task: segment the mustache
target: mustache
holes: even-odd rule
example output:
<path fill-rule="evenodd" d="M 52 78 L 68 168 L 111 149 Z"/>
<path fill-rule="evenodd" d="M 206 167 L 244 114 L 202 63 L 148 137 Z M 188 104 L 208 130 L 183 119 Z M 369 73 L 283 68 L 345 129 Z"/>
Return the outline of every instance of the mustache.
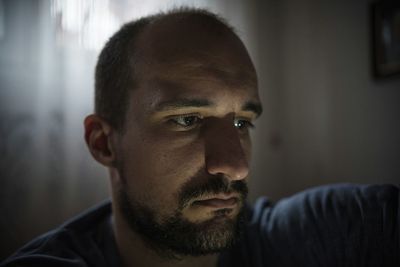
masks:
<path fill-rule="evenodd" d="M 183 209 L 190 204 L 191 200 L 207 195 L 214 194 L 219 194 L 223 193 L 225 194 L 238 193 L 242 202 L 245 200 L 248 194 L 248 187 L 246 181 L 242 180 L 236 180 L 232 181 L 223 175 L 213 175 L 205 174 L 200 170 L 195 176 L 183 185 L 180 191 L 178 196 L 180 209 Z"/>

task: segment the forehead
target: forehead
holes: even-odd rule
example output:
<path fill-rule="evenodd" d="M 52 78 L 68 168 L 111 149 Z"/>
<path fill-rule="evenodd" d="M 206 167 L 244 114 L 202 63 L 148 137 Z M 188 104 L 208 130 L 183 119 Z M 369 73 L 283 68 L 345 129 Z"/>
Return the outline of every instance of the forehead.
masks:
<path fill-rule="evenodd" d="M 232 30 L 220 22 L 213 18 L 207 16 L 197 15 L 192 15 L 181 18 L 174 16 L 167 17 L 156 21 L 145 28 L 138 38 L 136 46 L 138 51 L 136 58 L 136 63 L 141 74 L 146 74 L 150 71 L 158 71 L 167 69 L 181 71 L 184 69 L 187 71 L 193 70 L 198 71 L 212 68 L 222 74 L 227 73 L 238 75 L 245 73 L 256 81 L 256 76 L 254 67 L 245 47 L 242 42 Z"/>
<path fill-rule="evenodd" d="M 169 76 L 164 73 L 161 75 L 156 75 L 149 79 L 143 80 L 138 88 L 132 92 L 130 110 L 130 114 L 136 117 L 140 117 L 145 114 L 152 114 L 156 112 L 166 111 L 171 112 L 184 109 L 189 110 L 193 110 L 198 108 L 202 109 L 206 108 L 215 115 L 225 115 L 229 113 L 238 113 L 242 111 L 252 111 L 256 117 L 262 112 L 261 104 L 259 100 L 257 88 L 250 84 L 240 82 L 236 80 L 232 81 L 225 79 L 214 78 L 214 75 L 192 75 L 182 74 Z"/>
<path fill-rule="evenodd" d="M 146 29 L 139 39 L 137 45 L 139 52 L 136 63 L 137 68 L 136 75 L 138 79 L 139 91 L 145 90 L 142 94 L 155 98 L 202 97 L 216 97 L 229 94 L 237 98 L 258 100 L 257 76 L 250 58 L 242 42 L 229 28 L 217 23 L 204 23 L 198 19 L 189 19 L 183 21 L 171 19 L 153 24 Z"/>

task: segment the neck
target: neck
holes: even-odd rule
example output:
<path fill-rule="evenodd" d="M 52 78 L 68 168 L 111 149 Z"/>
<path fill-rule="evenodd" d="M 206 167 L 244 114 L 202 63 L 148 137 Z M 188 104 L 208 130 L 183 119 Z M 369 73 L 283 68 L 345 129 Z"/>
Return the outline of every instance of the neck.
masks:
<path fill-rule="evenodd" d="M 159 267 L 176 266 L 183 267 L 187 266 L 194 267 L 217 266 L 218 254 L 212 254 L 204 256 L 177 256 L 171 257 L 158 252 L 147 245 L 143 239 L 139 234 L 132 230 L 122 217 L 118 209 L 115 205 L 115 201 L 113 201 L 113 229 L 122 264 L 124 267 L 135 266 L 161 266 Z"/>

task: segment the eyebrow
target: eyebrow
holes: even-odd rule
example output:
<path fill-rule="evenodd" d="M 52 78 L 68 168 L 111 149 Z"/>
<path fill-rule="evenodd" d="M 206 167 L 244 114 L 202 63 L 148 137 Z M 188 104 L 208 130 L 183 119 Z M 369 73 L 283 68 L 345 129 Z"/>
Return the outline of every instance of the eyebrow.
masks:
<path fill-rule="evenodd" d="M 262 113 L 263 109 L 261 103 L 255 102 L 253 101 L 249 101 L 243 105 L 242 110 L 247 111 L 248 111 L 252 112 L 256 114 L 256 117 L 259 117 Z"/>
<path fill-rule="evenodd" d="M 215 104 L 206 99 L 196 99 L 180 98 L 182 99 L 177 99 L 166 101 L 161 102 L 156 105 L 155 110 L 157 112 L 172 110 L 182 108 L 193 108 L 210 107 L 215 106 Z M 243 105 L 242 109 L 243 111 L 247 111 L 255 113 L 257 117 L 261 115 L 262 111 L 262 106 L 260 103 L 252 101 L 248 101 Z"/>

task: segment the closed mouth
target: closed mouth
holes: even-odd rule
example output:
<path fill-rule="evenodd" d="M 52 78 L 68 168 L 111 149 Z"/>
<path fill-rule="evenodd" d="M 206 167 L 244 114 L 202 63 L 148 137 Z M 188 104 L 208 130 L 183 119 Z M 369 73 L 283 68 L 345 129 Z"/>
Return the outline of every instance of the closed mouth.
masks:
<path fill-rule="evenodd" d="M 240 199 L 236 196 L 230 195 L 216 195 L 218 196 L 214 196 L 204 199 L 197 200 L 192 203 L 192 205 L 200 206 L 204 206 L 212 208 L 220 209 L 227 208 L 233 208 L 238 204 L 239 200 Z"/>

